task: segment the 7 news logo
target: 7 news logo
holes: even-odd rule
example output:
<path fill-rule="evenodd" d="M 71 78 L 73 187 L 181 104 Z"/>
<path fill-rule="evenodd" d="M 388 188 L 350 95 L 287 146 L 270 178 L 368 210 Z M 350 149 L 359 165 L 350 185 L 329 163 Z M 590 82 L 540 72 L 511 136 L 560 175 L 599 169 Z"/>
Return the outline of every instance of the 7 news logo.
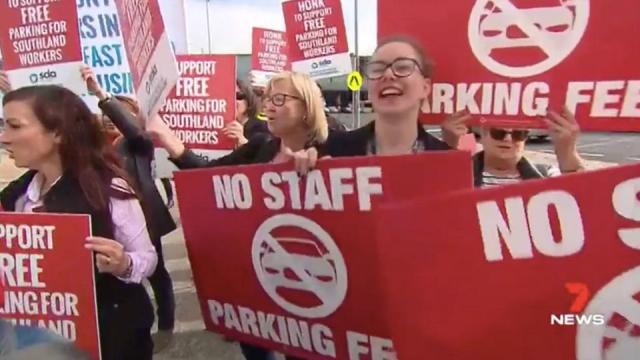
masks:
<path fill-rule="evenodd" d="M 605 316 L 601 314 L 581 314 L 584 309 L 585 308 L 590 297 L 590 293 L 588 287 L 583 283 L 566 283 L 565 287 L 569 293 L 576 296 L 569 310 L 571 313 L 561 314 L 551 314 L 550 321 L 551 325 L 567 326 L 582 325 L 591 325 L 604 326 L 606 322 Z"/>

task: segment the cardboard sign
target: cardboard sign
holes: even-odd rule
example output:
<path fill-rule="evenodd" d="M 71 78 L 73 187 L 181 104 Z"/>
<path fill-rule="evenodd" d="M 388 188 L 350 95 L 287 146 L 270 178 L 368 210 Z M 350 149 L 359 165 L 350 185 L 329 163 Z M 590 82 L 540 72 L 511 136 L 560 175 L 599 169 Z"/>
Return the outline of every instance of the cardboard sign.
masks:
<path fill-rule="evenodd" d="M 177 55 L 179 71 L 181 75 L 175 87 L 171 92 L 160 112 L 160 116 L 186 146 L 193 149 L 223 150 L 233 149 L 235 144 L 233 140 L 225 136 L 221 131 L 227 124 L 235 119 L 236 102 L 235 98 L 236 58 L 232 55 Z"/>
<path fill-rule="evenodd" d="M 93 259 L 92 253 L 84 248 L 85 239 L 91 234 L 90 217 L 83 215 L 63 215 L 0 213 L 0 267 L 2 271 L 0 282 L 4 282 L 4 296 L 0 306 L 0 317 L 19 325 L 36 326 L 50 330 L 73 342 L 81 349 L 89 353 L 96 359 L 100 358 Z"/>
<path fill-rule="evenodd" d="M 75 0 L 64 0 L 52 2 L 7 0 L 0 2 L 0 46 L 3 57 L 3 67 L 7 72 L 13 88 L 36 85 L 62 85 L 79 94 L 86 91 L 86 86 L 80 74 L 80 68 L 82 59 L 77 17 L 76 4 Z"/>
<path fill-rule="evenodd" d="M 291 65 L 288 58 L 288 48 L 286 34 L 285 32 L 260 28 L 253 28 L 252 33 L 252 57 L 251 72 L 254 77 L 254 83 L 259 86 L 265 86 L 273 75 L 284 71 L 291 70 Z"/>
<path fill-rule="evenodd" d="M 79 19 L 83 61 L 94 70 L 97 79 L 104 90 L 113 95 L 124 95 L 131 96 L 135 93 L 127 60 L 127 55 L 122 38 L 122 34 L 118 18 L 115 1 L 106 0 L 97 2 L 79 1 L 77 10 Z M 92 110 L 98 113 L 99 111 L 97 104 L 98 100 L 93 94 L 87 94 L 85 85 L 85 92 L 82 98 Z"/>
<path fill-rule="evenodd" d="M 393 354 L 393 345 L 382 310 L 377 260 L 375 256 L 373 216 L 381 204 L 410 198 L 418 194 L 434 194 L 471 187 L 470 155 L 464 152 L 446 152 L 400 157 L 337 159 L 319 163 L 319 168 L 299 179 L 291 164 L 250 166 L 200 170 L 176 173 L 176 185 L 189 257 L 207 329 L 262 346 L 307 359 L 350 359 L 381 358 L 379 354 Z M 432 175 L 446 167 L 452 176 L 446 178 Z M 396 175 L 408 167 L 415 170 L 410 177 Z M 217 224 L 215 234 L 211 232 L 212 218 Z"/>
<path fill-rule="evenodd" d="M 400 359 L 482 359 L 615 360 L 637 358 L 640 341 L 640 176 L 640 164 L 508 186 L 446 196 L 440 201 L 431 200 L 385 208 L 377 218 L 379 236 L 377 241 L 396 346 Z"/>
<path fill-rule="evenodd" d="M 148 118 L 156 114 L 162 105 L 164 100 L 176 83 L 179 76 L 175 57 L 166 31 L 157 0 L 123 0 L 116 2 L 124 41 L 131 73 L 142 115 Z"/>
<path fill-rule="evenodd" d="M 316 79 L 350 74 L 352 69 L 342 9 L 341 0 L 293 0 L 282 3 L 283 8 L 287 35 L 289 39 L 289 54 L 293 71 L 306 73 Z"/>
<path fill-rule="evenodd" d="M 540 120 L 548 108 L 558 110 L 564 103 L 576 115 L 583 130 L 608 131 L 640 131 L 640 69 L 637 65 L 640 52 L 636 37 L 640 29 L 640 2 L 634 0 L 606 1 L 506 0 L 442 1 L 379 0 L 379 38 L 394 34 L 407 34 L 417 38 L 426 48 L 437 64 L 433 82 L 433 91 L 423 109 L 426 113 L 424 120 L 431 123 L 439 123 L 447 114 L 466 109 L 476 116 L 476 121 L 493 121 L 511 127 L 545 127 Z"/>

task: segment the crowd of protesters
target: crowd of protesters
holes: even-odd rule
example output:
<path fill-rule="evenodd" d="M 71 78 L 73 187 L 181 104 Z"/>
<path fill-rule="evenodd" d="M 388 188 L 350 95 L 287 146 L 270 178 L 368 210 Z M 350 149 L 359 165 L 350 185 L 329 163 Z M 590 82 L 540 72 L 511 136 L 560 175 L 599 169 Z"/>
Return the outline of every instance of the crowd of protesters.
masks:
<path fill-rule="evenodd" d="M 98 318 L 103 360 L 151 359 L 153 352 L 165 348 L 171 339 L 175 323 L 175 303 L 171 278 L 164 264 L 162 238 L 177 228 L 169 210 L 173 198 L 170 182 L 163 180 L 169 202 L 162 200 L 154 178 L 154 147 L 159 144 L 167 150 L 171 161 L 181 169 L 290 162 L 302 176 L 322 161 L 332 157 L 406 155 L 430 151 L 455 149 L 460 138 L 468 132 L 467 123 L 472 116 L 462 111 L 443 120 L 441 139 L 426 132 L 418 120 L 422 104 L 430 95 L 433 63 L 421 45 L 411 38 L 397 36 L 381 40 L 363 74 L 368 78 L 368 91 L 376 119 L 360 128 L 349 131 L 325 113 L 322 93 L 315 81 L 305 74 L 286 72 L 274 76 L 265 88 L 256 89 L 236 81 L 236 119 L 221 132 L 234 141 L 235 149 L 228 155 L 215 159 L 205 159 L 186 147 L 158 115 L 144 120 L 134 99 L 104 92 L 91 69 L 85 66 L 80 70 L 89 91 L 99 99 L 100 114 L 93 114 L 80 97 L 62 86 L 41 86 L 12 89 L 5 72 L 0 72 L 0 88 L 5 94 L 3 101 L 5 127 L 0 136 L 0 141 L 17 166 L 29 170 L 0 192 L 0 202 L 4 211 L 90 214 L 93 236 L 87 239 L 86 248 L 95 254 L 95 264 Z M 530 162 L 523 155 L 528 130 L 486 126 L 481 129 L 482 151 L 473 156 L 475 185 L 480 187 L 504 185 L 524 180 L 559 175 L 585 169 L 575 147 L 580 129 L 573 115 L 566 109 L 549 109 L 545 121 L 554 145 L 559 166 L 550 167 Z M 24 341 L 24 329 L 0 321 L 0 358 L 30 350 L 28 344 L 39 348 L 31 351 L 46 351 L 52 360 L 57 352 L 72 358 L 84 358 L 55 337 L 41 334 Z M 245 359 L 274 359 L 274 352 L 247 344 L 241 344 Z M 158 334 L 151 336 L 154 314 L 151 300 L 142 284 L 144 279 L 149 279 L 157 306 Z"/>

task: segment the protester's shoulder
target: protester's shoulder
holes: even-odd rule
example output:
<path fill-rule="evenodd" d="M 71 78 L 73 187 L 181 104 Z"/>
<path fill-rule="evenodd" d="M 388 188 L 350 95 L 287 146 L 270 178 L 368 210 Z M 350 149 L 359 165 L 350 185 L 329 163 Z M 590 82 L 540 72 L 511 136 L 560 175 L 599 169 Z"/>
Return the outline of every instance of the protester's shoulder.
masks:
<path fill-rule="evenodd" d="M 423 130 L 424 132 L 422 136 L 422 140 L 426 150 L 443 151 L 449 150 L 453 150 L 448 144 Z"/>
<path fill-rule="evenodd" d="M 555 166 L 547 164 L 537 163 L 533 164 L 533 166 L 541 173 L 543 177 L 553 177 L 560 176 L 561 172 L 559 168 Z"/>
<path fill-rule="evenodd" d="M 0 199 L 10 195 L 17 191 L 20 191 L 27 188 L 29 184 L 37 172 L 32 170 L 26 172 L 19 177 L 8 183 L 9 184 L 0 191 Z"/>

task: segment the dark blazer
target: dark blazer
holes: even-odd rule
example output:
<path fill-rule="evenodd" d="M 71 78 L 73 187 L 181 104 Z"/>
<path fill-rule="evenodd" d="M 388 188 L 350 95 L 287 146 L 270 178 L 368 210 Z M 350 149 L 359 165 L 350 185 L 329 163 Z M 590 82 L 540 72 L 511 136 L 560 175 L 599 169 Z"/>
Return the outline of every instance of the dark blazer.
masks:
<path fill-rule="evenodd" d="M 544 178 L 549 176 L 548 172 L 551 167 L 543 164 L 532 164 L 529 160 L 524 157 L 523 156 L 517 165 L 517 169 L 522 179 L 527 180 Z M 473 156 L 473 160 L 474 186 L 478 187 L 482 187 L 482 177 L 484 170 L 484 151 L 481 151 Z"/>
<path fill-rule="evenodd" d="M 270 131 L 269 131 L 267 122 L 259 119 L 255 117 L 249 117 L 249 118 L 243 127 L 243 133 L 244 137 L 248 140 L 252 138 L 257 135 L 270 135 Z"/>
<path fill-rule="evenodd" d="M 328 155 L 335 157 L 362 156 L 367 155 L 370 141 L 374 138 L 375 122 L 374 121 L 358 129 L 346 132 L 331 132 L 325 146 L 324 152 Z M 424 149 L 428 151 L 437 150 L 452 150 L 447 144 L 426 132 L 422 126 L 417 123 L 418 131 L 418 139 L 422 144 Z"/>
<path fill-rule="evenodd" d="M 109 101 L 100 102 L 99 107 L 108 116 L 124 137 L 116 146 L 117 151 L 123 158 L 125 170 L 132 179 L 140 192 L 141 202 L 150 235 L 153 242 L 157 242 L 160 238 L 176 229 L 176 225 L 155 184 L 152 174 L 152 163 L 154 159 L 154 145 L 149 135 L 138 126 L 135 117 L 116 99 L 112 97 Z"/>
<path fill-rule="evenodd" d="M 188 169 L 212 167 L 267 163 L 273 160 L 280 150 L 280 139 L 276 138 L 261 136 L 254 136 L 248 142 L 229 154 L 220 158 L 211 160 L 205 158 L 195 153 L 191 149 L 186 149 L 182 155 L 176 159 L 170 159 L 179 169 Z"/>

